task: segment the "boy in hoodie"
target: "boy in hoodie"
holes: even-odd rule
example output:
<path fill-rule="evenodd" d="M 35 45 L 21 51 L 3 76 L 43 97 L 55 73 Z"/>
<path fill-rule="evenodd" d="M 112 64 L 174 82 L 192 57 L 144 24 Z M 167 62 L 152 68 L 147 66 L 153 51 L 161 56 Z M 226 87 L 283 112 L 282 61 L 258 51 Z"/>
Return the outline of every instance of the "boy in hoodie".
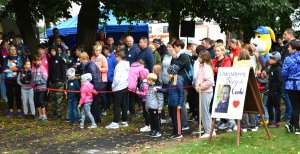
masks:
<path fill-rule="evenodd" d="M 49 88 L 58 89 L 59 89 L 63 90 L 64 86 L 64 82 L 66 81 L 66 70 L 65 61 L 60 57 L 56 46 L 54 46 L 50 48 L 50 52 L 51 56 L 49 60 Z M 52 105 L 53 113 L 53 118 L 56 119 L 61 118 L 62 105 L 63 97 L 63 93 L 55 91 L 50 91 L 49 94 L 49 101 Z"/>
<path fill-rule="evenodd" d="M 113 107 L 114 115 L 113 122 L 109 125 L 105 127 L 108 129 L 116 129 L 120 127 L 126 127 L 128 126 L 127 119 L 127 110 L 126 103 L 127 99 L 128 81 L 129 62 L 125 60 L 126 58 L 125 52 L 121 50 L 117 54 L 116 58 L 118 62 L 115 69 L 114 77 L 112 85 L 112 89 L 114 98 L 114 103 Z M 122 121 L 119 126 L 120 107 L 122 110 Z"/>
<path fill-rule="evenodd" d="M 270 119 L 268 126 L 272 128 L 277 128 L 281 125 L 279 125 L 281 113 L 280 107 L 281 95 L 281 88 L 283 84 L 283 80 L 281 72 L 282 67 L 281 66 L 281 56 L 279 52 L 275 51 L 275 52 L 268 54 L 270 55 L 269 64 L 271 65 L 270 67 L 270 71 L 268 72 L 269 76 L 269 90 L 267 103 L 267 107 L 269 115 L 269 121 Z M 274 116 L 273 107 L 275 110 L 275 118 Z"/>

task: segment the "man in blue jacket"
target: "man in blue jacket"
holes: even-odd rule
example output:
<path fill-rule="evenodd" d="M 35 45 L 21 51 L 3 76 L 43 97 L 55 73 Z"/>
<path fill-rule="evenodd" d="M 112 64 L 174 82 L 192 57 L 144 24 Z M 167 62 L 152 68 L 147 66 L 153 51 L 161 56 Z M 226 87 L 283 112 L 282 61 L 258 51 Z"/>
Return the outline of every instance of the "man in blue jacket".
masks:
<path fill-rule="evenodd" d="M 138 60 L 141 59 L 145 62 L 144 67 L 148 69 L 151 74 L 153 71 L 154 61 L 154 57 L 152 52 L 150 48 L 148 48 L 148 39 L 146 37 L 142 37 L 141 39 L 140 37 L 139 45 L 141 49 L 141 51 L 138 56 Z"/>
<path fill-rule="evenodd" d="M 138 44 L 134 44 L 134 40 L 132 36 L 128 36 L 127 35 L 126 40 L 125 42 L 126 46 L 125 50 L 126 60 L 129 61 L 130 65 L 134 62 L 136 62 L 138 60 L 138 56 L 140 52 L 140 48 L 136 45 Z"/>

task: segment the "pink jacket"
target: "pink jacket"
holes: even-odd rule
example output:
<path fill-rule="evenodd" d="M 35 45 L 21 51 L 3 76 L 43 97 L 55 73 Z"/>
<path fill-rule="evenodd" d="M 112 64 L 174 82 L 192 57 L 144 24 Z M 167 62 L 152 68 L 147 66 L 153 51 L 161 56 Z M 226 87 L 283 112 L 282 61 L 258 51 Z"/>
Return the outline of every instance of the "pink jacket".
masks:
<path fill-rule="evenodd" d="M 100 61 L 99 59 L 96 63 L 95 61 L 95 56 L 92 56 L 91 59 L 92 62 L 95 62 L 95 63 L 99 69 L 100 70 L 100 74 L 102 79 L 102 82 L 106 82 L 108 81 L 107 78 L 108 67 L 107 60 L 102 54 L 99 55 Z"/>
<path fill-rule="evenodd" d="M 138 80 L 138 79 L 140 75 L 140 71 L 145 68 L 144 67 L 144 66 L 138 62 L 133 62 L 135 63 L 132 63 L 129 69 L 128 78 L 128 89 L 131 91 L 135 91 L 138 83 L 137 84 Z"/>
<path fill-rule="evenodd" d="M 211 66 L 208 65 L 204 63 L 205 64 L 200 64 L 200 65 L 196 81 L 195 86 L 196 91 L 199 92 L 199 87 L 201 84 L 201 92 L 212 92 L 213 90 L 212 86 L 214 85 L 214 74 Z"/>
<path fill-rule="evenodd" d="M 80 89 L 81 93 L 81 95 L 80 99 L 79 104 L 81 104 L 81 105 L 85 103 L 92 102 L 93 100 L 93 94 L 97 94 L 97 91 L 95 90 L 93 85 L 89 82 L 83 82 Z"/>

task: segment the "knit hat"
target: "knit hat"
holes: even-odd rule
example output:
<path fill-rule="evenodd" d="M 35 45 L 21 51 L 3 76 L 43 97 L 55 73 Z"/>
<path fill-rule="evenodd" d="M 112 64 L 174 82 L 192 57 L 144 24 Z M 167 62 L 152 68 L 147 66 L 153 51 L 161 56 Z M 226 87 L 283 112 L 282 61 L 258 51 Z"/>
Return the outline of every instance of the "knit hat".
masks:
<path fill-rule="evenodd" d="M 73 77 L 75 76 L 75 69 L 74 68 L 70 68 L 69 70 L 68 68 L 67 75 L 69 75 Z"/>
<path fill-rule="evenodd" d="M 174 74 L 172 75 L 178 74 L 179 69 L 181 69 L 176 65 L 174 64 L 170 66 L 167 71 L 169 75 L 170 74 Z"/>
<path fill-rule="evenodd" d="M 276 52 L 269 53 L 269 57 L 277 61 L 281 60 L 281 56 L 279 52 L 278 51 L 274 51 Z"/>
<path fill-rule="evenodd" d="M 81 77 L 81 80 L 84 82 L 90 82 L 92 80 L 92 76 L 91 73 L 85 73 L 87 74 L 83 74 Z"/>

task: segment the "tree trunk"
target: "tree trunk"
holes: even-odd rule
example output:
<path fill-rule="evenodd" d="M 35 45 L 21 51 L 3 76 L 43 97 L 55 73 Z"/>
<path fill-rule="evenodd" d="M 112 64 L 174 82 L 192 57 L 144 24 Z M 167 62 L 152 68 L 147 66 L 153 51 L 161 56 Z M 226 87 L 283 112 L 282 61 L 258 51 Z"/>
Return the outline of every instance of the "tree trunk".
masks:
<path fill-rule="evenodd" d="M 98 27 L 99 21 L 99 5 L 100 5 L 98 0 L 83 0 L 82 3 L 80 11 L 78 17 L 78 27 L 77 44 L 82 47 L 84 47 L 88 52 L 90 56 L 92 52 L 89 50 L 93 44 L 96 39 L 96 35 Z"/>
<path fill-rule="evenodd" d="M 168 21 L 169 27 L 169 41 L 172 41 L 172 38 L 179 38 L 179 31 L 180 19 L 182 8 L 183 5 L 179 4 L 177 0 L 171 0 L 170 3 L 170 13 Z"/>
<path fill-rule="evenodd" d="M 33 24 L 34 23 L 31 17 L 31 13 L 29 8 L 29 4 L 28 0 L 15 0 L 14 2 L 16 18 L 16 22 L 21 34 L 21 36 L 25 44 L 28 45 L 29 49 L 32 54 L 36 53 L 36 48 L 38 44 L 38 40 L 36 36 L 34 31 Z"/>

